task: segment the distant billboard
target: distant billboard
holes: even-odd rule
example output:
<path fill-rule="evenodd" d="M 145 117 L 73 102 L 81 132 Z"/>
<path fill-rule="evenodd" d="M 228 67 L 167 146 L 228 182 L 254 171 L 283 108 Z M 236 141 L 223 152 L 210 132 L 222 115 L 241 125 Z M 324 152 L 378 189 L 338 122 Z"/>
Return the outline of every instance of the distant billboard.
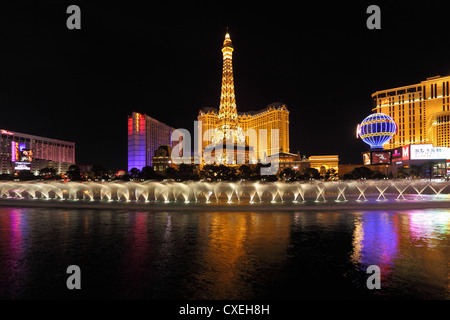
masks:
<path fill-rule="evenodd" d="M 406 146 L 402 146 L 402 160 L 409 160 L 410 158 L 410 146 L 408 145 Z"/>
<path fill-rule="evenodd" d="M 370 153 L 371 152 L 367 152 L 363 153 L 363 164 L 365 165 L 369 165 L 371 164 Z"/>
<path fill-rule="evenodd" d="M 435 147 L 431 144 L 417 144 L 415 145 L 410 145 L 410 155 L 409 155 L 411 160 L 431 160 L 450 159 L 450 149 L 446 147 Z"/>
<path fill-rule="evenodd" d="M 23 171 L 25 170 L 30 171 L 31 169 L 31 163 L 29 162 L 24 162 L 16 161 L 15 164 L 15 170 L 19 171 Z"/>
<path fill-rule="evenodd" d="M 372 151 L 371 154 L 371 163 L 372 165 L 383 164 L 391 164 L 391 152 L 389 151 Z"/>
<path fill-rule="evenodd" d="M 11 145 L 11 160 L 12 162 L 21 161 L 28 161 L 27 159 L 29 158 L 32 153 L 32 150 L 26 149 L 26 144 L 24 143 L 20 143 L 12 140 Z M 28 150 L 25 152 L 25 156 L 24 153 L 25 150 Z"/>
<path fill-rule="evenodd" d="M 19 152 L 19 156 L 18 161 L 25 162 L 32 162 L 33 160 L 33 151 L 30 149 L 23 149 Z"/>
<path fill-rule="evenodd" d="M 402 160 L 402 148 L 397 148 L 392 150 L 392 156 L 391 154 L 392 161 L 395 161 Z"/>
<path fill-rule="evenodd" d="M 19 144 L 17 142 L 13 141 L 11 143 L 11 161 L 14 162 L 19 158 Z"/>

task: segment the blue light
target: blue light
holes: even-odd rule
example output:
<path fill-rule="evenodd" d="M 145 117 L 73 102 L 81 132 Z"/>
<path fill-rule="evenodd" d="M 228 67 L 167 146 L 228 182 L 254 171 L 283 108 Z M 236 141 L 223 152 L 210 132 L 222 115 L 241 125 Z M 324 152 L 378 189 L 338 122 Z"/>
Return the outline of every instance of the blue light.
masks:
<path fill-rule="evenodd" d="M 395 122 L 392 118 L 385 114 L 381 113 L 375 113 L 370 115 L 363 120 L 360 125 L 358 134 L 364 142 L 370 145 L 371 149 L 383 149 L 383 145 L 388 142 L 397 131 L 397 126 Z"/>

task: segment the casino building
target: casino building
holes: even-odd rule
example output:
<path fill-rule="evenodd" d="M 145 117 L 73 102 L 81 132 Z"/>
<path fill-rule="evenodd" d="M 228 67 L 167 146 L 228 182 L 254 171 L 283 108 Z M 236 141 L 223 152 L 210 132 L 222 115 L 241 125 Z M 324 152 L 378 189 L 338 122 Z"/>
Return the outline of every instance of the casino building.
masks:
<path fill-rule="evenodd" d="M 435 147 L 450 147 L 450 90 L 449 86 L 450 76 L 435 76 L 415 84 L 399 87 L 378 91 L 372 94 L 374 108 L 371 110 L 379 113 L 383 113 L 393 118 L 398 127 L 398 131 L 389 142 L 385 146 L 386 149 L 394 149 L 403 146 L 413 144 L 431 144 Z"/>
<path fill-rule="evenodd" d="M 378 91 L 372 94 L 374 107 L 372 110 L 378 113 L 383 113 L 390 116 L 397 125 L 397 130 L 390 141 L 383 145 L 384 151 L 374 151 L 363 153 L 364 164 L 381 165 L 389 166 L 390 172 L 396 173 L 400 168 L 407 169 L 419 166 L 429 166 L 430 177 L 440 177 L 448 179 L 450 175 L 450 92 L 449 84 L 450 76 L 434 76 L 416 84 Z"/>
<path fill-rule="evenodd" d="M 12 174 L 19 171 L 24 170 L 35 172 L 47 167 L 55 169 L 59 173 L 64 173 L 68 171 L 69 166 L 75 164 L 75 142 L 71 142 L 48 138 L 27 134 L 20 133 L 1 129 L 0 148 L 0 174 Z"/>
<path fill-rule="evenodd" d="M 171 153 L 176 151 L 176 157 L 185 146 L 187 150 L 182 153 L 176 163 L 195 159 L 194 163 L 201 167 L 205 164 L 217 162 L 228 165 L 254 164 L 260 161 L 269 161 L 268 157 L 280 153 L 289 153 L 289 112 L 285 104 L 278 102 L 270 104 L 265 108 L 258 111 L 237 112 L 234 84 L 232 61 L 233 46 L 228 31 L 221 50 L 223 54 L 223 65 L 222 82 L 219 108 L 205 107 L 199 111 L 197 131 L 194 135 L 195 152 L 190 154 L 190 146 L 182 144 L 175 149 L 176 145 L 181 141 L 188 143 L 188 139 L 183 139 L 172 142 L 172 135 L 175 129 L 147 115 L 134 112 L 128 116 L 128 172 L 133 168 L 141 169 L 145 166 L 153 166 L 158 172 L 160 167 L 165 168 L 169 163 L 162 165 L 163 158 L 154 157 L 159 147 L 164 145 L 171 147 Z M 227 150 L 229 146 L 233 145 L 233 150 L 230 154 Z M 154 164 L 155 159 L 158 163 Z"/>
<path fill-rule="evenodd" d="M 199 145 L 203 151 L 209 146 L 219 141 L 230 140 L 243 143 L 248 147 L 249 152 L 254 153 L 250 157 L 256 161 L 260 161 L 264 158 L 282 152 L 289 153 L 289 112 L 285 104 L 278 102 L 270 104 L 265 108 L 259 111 L 239 112 L 237 110 L 234 83 L 232 61 L 232 55 L 234 48 L 229 33 L 227 32 L 222 46 L 223 60 L 223 65 L 222 82 L 219 109 L 208 107 L 200 110 L 198 116 L 198 120 L 201 125 L 202 141 Z"/>
<path fill-rule="evenodd" d="M 146 166 L 153 166 L 153 158 L 156 150 L 162 145 L 168 145 L 172 148 L 171 135 L 175 129 L 147 115 L 135 112 L 128 116 L 128 172 L 133 168 L 141 169 Z"/>

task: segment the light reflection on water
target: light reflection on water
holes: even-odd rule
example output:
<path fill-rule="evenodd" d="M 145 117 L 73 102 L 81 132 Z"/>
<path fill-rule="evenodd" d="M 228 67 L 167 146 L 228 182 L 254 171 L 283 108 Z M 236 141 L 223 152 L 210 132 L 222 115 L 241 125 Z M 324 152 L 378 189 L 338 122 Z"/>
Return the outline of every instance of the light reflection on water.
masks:
<path fill-rule="evenodd" d="M 164 212 L 23 208 L 1 207 L 0 212 L 0 299 L 64 298 L 177 299 L 258 299 L 262 298 L 285 299 L 320 298 L 395 298 L 450 299 L 450 210 L 369 211 L 353 212 L 342 211 L 226 212 Z M 82 290 L 72 292 L 66 288 L 66 267 L 72 264 L 80 266 L 82 273 Z M 381 270 L 381 290 L 368 290 L 365 285 L 367 277 L 366 270 L 369 265 L 378 265 Z"/>

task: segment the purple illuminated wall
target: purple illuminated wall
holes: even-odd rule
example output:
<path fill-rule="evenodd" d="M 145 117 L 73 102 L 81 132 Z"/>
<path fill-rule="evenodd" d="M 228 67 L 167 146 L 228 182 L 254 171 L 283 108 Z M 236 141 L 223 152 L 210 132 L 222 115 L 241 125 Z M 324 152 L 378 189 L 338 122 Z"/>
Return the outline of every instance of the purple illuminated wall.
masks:
<path fill-rule="evenodd" d="M 163 144 L 168 144 L 172 146 L 170 139 L 174 128 L 168 126 L 161 122 L 146 115 L 133 112 L 131 116 L 128 116 L 128 172 L 133 168 L 136 168 L 140 170 L 144 167 L 154 165 L 152 160 L 155 151 Z"/>

